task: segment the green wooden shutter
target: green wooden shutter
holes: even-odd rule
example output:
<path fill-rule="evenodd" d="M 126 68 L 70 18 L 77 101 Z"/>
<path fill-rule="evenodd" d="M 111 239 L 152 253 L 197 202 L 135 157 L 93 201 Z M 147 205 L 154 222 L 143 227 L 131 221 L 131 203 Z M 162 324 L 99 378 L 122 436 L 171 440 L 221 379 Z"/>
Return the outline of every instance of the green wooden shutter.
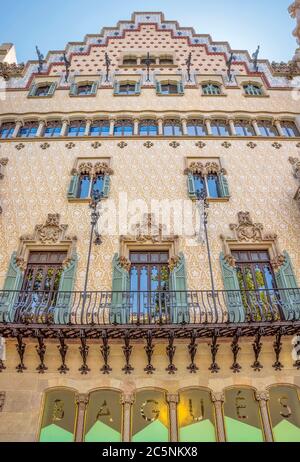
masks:
<path fill-rule="evenodd" d="M 8 270 L 6 276 L 4 284 L 3 291 L 0 296 L 0 322 L 13 322 L 16 310 L 15 303 L 18 297 L 18 293 L 21 289 L 23 280 L 23 274 L 19 267 L 17 266 L 16 261 L 16 252 L 14 252 L 11 257 Z"/>
<path fill-rule="evenodd" d="M 91 90 L 91 93 L 92 95 L 96 95 L 98 88 L 98 82 L 93 82 Z"/>
<path fill-rule="evenodd" d="M 298 287 L 297 282 L 289 254 L 285 250 L 284 254 L 285 258 L 285 262 L 279 270 L 275 275 L 275 277 L 278 289 L 291 289 L 282 291 L 279 295 L 284 316 L 286 320 L 300 320 L 300 290 Z"/>
<path fill-rule="evenodd" d="M 171 315 L 172 323 L 189 323 L 189 313 L 187 297 L 187 284 L 185 262 L 185 258 L 183 253 L 179 253 L 179 262 L 170 275 L 171 304 Z"/>
<path fill-rule="evenodd" d="M 230 195 L 228 181 L 225 175 L 221 174 L 218 178 L 219 178 L 219 182 L 221 197 L 229 197 Z"/>
<path fill-rule="evenodd" d="M 110 188 L 110 175 L 105 175 L 104 177 L 102 193 L 103 193 L 103 197 L 107 198 L 109 196 Z"/>
<path fill-rule="evenodd" d="M 159 94 L 161 94 L 161 84 L 158 80 L 156 83 L 156 92 Z"/>
<path fill-rule="evenodd" d="M 33 97 L 36 95 L 37 87 L 37 85 L 33 84 L 30 89 L 28 95 L 28 96 Z"/>
<path fill-rule="evenodd" d="M 194 175 L 192 173 L 188 173 L 187 180 L 188 187 L 188 191 L 189 197 L 193 199 L 196 198 L 196 193 L 195 186 Z"/>
<path fill-rule="evenodd" d="M 138 96 L 141 92 L 141 83 L 139 82 L 137 82 L 135 86 L 135 92 Z"/>
<path fill-rule="evenodd" d="M 61 275 L 58 294 L 54 312 L 54 322 L 57 324 L 67 324 L 72 321 L 70 317 L 71 311 L 73 298 L 73 294 L 71 293 L 74 289 L 75 280 L 77 267 L 77 263 L 78 259 L 76 254 L 74 254 L 70 263 L 64 270 Z"/>
<path fill-rule="evenodd" d="M 70 87 L 70 95 L 72 96 L 76 96 L 77 94 L 77 85 L 76 83 L 72 83 Z"/>
<path fill-rule="evenodd" d="M 114 94 L 117 95 L 120 93 L 120 83 L 117 81 L 115 81 L 114 84 Z"/>
<path fill-rule="evenodd" d="M 130 306 L 129 301 L 129 294 L 123 292 L 129 292 L 130 288 L 130 279 L 129 274 L 124 268 L 120 266 L 119 262 L 119 258 L 118 254 L 115 254 L 113 260 L 113 269 L 112 292 L 112 298 L 110 318 L 110 323 L 124 324 L 128 323 Z"/>
<path fill-rule="evenodd" d="M 77 197 L 77 193 L 79 180 L 79 175 L 73 175 L 71 179 L 69 187 L 67 196 L 69 197 L 67 198 L 75 198 Z"/>
<path fill-rule="evenodd" d="M 177 84 L 177 88 L 178 94 L 184 94 L 184 89 L 183 84 L 182 82 L 178 82 Z"/>
<path fill-rule="evenodd" d="M 52 84 L 51 82 L 51 84 L 48 91 L 48 96 L 53 96 L 54 93 L 56 89 L 57 85 L 54 81 Z"/>
<path fill-rule="evenodd" d="M 222 272 L 225 291 L 225 299 L 227 303 L 227 307 L 229 315 L 229 321 L 235 323 L 241 322 L 245 322 L 245 310 L 242 301 L 239 284 L 237 276 L 237 270 L 233 267 L 228 264 L 224 257 L 223 251 L 220 256 L 220 260 Z"/>

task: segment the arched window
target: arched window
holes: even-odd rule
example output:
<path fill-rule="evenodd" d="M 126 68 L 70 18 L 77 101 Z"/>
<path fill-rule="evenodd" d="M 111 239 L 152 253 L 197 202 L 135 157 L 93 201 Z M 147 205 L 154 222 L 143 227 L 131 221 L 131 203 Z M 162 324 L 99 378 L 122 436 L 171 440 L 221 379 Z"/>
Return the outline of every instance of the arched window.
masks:
<path fill-rule="evenodd" d="M 269 388 L 270 399 L 269 402 L 269 411 L 273 435 L 275 442 L 300 442 L 300 410 L 299 389 L 291 385 L 274 385 Z"/>
<path fill-rule="evenodd" d="M 196 194 L 202 193 L 202 192 L 206 190 L 206 186 L 204 176 L 200 174 L 195 174 L 194 176 L 193 174 L 194 180 L 194 185 Z"/>
<path fill-rule="evenodd" d="M 60 136 L 62 128 L 62 123 L 59 121 L 50 121 L 46 123 L 44 130 L 44 137 L 53 137 Z"/>
<path fill-rule="evenodd" d="M 78 185 L 77 198 L 83 199 L 88 198 L 90 197 L 91 191 L 91 185 L 92 179 L 90 174 L 91 173 L 87 171 L 81 173 L 79 178 Z"/>
<path fill-rule="evenodd" d="M 234 122 L 234 123 L 237 136 L 255 136 L 256 134 L 253 126 L 251 122 L 252 121 L 242 120 L 238 120 Z"/>
<path fill-rule="evenodd" d="M 161 94 L 177 94 L 178 92 L 178 85 L 175 83 L 165 82 L 167 83 L 162 82 L 161 85 Z"/>
<path fill-rule="evenodd" d="M 68 136 L 72 137 L 83 136 L 85 132 L 86 124 L 87 123 L 83 120 L 73 120 L 75 121 L 70 121 L 68 128 Z"/>
<path fill-rule="evenodd" d="M 123 65 L 126 66 L 136 66 L 137 64 L 137 58 L 133 56 L 127 56 L 123 58 Z"/>
<path fill-rule="evenodd" d="M 159 390 L 150 389 L 148 390 L 143 390 L 137 391 L 135 401 L 132 410 L 132 442 L 169 442 L 169 412 L 165 394 L 164 392 Z"/>
<path fill-rule="evenodd" d="M 281 121 L 281 127 L 283 132 L 285 136 L 290 137 L 299 137 L 300 135 L 299 131 L 295 123 L 291 121 Z"/>
<path fill-rule="evenodd" d="M 122 416 L 121 393 L 115 390 L 104 389 L 102 390 L 97 390 L 90 393 L 86 414 L 84 432 L 84 442 L 106 442 L 113 443 L 122 441 Z"/>
<path fill-rule="evenodd" d="M 139 125 L 139 135 L 142 136 L 154 136 L 158 135 L 158 126 L 156 121 L 152 119 L 144 119 L 146 120 L 142 120 Z"/>
<path fill-rule="evenodd" d="M 196 120 L 189 120 L 187 123 L 187 125 L 188 135 L 193 136 L 206 136 L 207 134 L 207 132 L 205 124 L 203 121 L 195 119 Z"/>
<path fill-rule="evenodd" d="M 169 119 L 164 121 L 163 130 L 164 137 L 165 136 L 181 136 L 182 134 L 182 127 L 181 122 L 175 119 Z"/>
<path fill-rule="evenodd" d="M 115 123 L 114 130 L 114 136 L 132 136 L 133 134 L 133 122 L 130 120 L 125 119 L 123 120 L 119 120 Z"/>
<path fill-rule="evenodd" d="M 107 120 L 94 120 L 92 124 L 90 130 L 90 135 L 93 136 L 109 136 L 110 126 L 109 121 Z"/>
<path fill-rule="evenodd" d="M 179 393 L 179 402 L 177 410 L 179 433 L 179 441 L 184 443 L 193 442 L 217 442 L 217 436 L 214 407 L 211 398 L 211 393 L 207 389 L 195 388 L 184 390 Z"/>
<path fill-rule="evenodd" d="M 230 134 L 230 128 L 228 122 L 223 120 L 213 120 L 211 123 L 212 134 L 215 136 L 229 136 Z"/>
<path fill-rule="evenodd" d="M 39 439 L 40 442 L 73 442 L 75 438 L 76 414 L 76 402 L 75 391 L 64 388 L 51 389 L 45 393 L 43 413 Z"/>
<path fill-rule="evenodd" d="M 259 404 L 255 397 L 255 392 L 252 388 L 244 387 L 235 387 L 225 390 L 224 419 L 227 442 L 264 442 L 264 435 L 261 418 Z"/>
<path fill-rule="evenodd" d="M 243 86 L 244 90 L 246 95 L 251 96 L 262 96 L 263 94 L 263 90 L 261 86 L 260 85 L 252 84 L 247 84 Z"/>
<path fill-rule="evenodd" d="M 202 91 L 204 95 L 219 95 L 223 92 L 221 92 L 221 88 L 219 85 L 215 84 L 206 84 L 202 85 Z"/>
<path fill-rule="evenodd" d="M 258 126 L 262 136 L 270 137 L 274 137 L 279 136 L 279 134 L 277 128 L 273 125 L 271 121 L 265 120 L 260 120 L 262 121 L 258 121 Z"/>
<path fill-rule="evenodd" d="M 18 135 L 18 137 L 23 138 L 31 138 L 36 136 L 38 130 L 39 124 L 38 122 L 25 122 L 25 123 L 20 129 Z"/>
<path fill-rule="evenodd" d="M 7 139 L 11 138 L 14 132 L 15 128 L 15 123 L 11 122 L 7 122 L 9 123 L 4 123 L 1 125 L 0 126 L 0 138 L 3 139 Z"/>

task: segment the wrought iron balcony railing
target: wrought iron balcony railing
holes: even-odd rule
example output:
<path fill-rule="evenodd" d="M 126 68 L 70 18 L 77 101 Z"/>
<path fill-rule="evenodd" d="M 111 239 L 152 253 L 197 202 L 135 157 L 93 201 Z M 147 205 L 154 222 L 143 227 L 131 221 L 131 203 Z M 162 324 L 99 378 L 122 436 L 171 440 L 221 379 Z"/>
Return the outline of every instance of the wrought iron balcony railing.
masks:
<path fill-rule="evenodd" d="M 267 290 L 263 289 L 252 291 L 230 291 L 220 290 L 213 292 L 208 290 L 196 291 L 144 291 L 134 292 L 90 291 L 86 292 L 78 291 L 69 292 L 45 291 L 0 291 L 0 324 L 23 324 L 27 325 L 40 324 L 48 325 L 91 326 L 110 326 L 123 325 L 138 326 L 184 324 L 192 325 L 238 323 L 274 323 L 282 321 L 294 322 L 300 320 L 300 289 L 281 289 Z"/>

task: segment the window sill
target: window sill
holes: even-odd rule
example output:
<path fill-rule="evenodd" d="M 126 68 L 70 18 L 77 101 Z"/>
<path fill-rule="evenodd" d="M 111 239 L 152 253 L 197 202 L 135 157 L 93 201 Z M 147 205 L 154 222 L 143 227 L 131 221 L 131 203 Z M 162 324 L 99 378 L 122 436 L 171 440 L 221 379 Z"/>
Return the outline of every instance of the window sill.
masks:
<path fill-rule="evenodd" d="M 83 204 L 87 204 L 91 203 L 91 198 L 83 198 L 85 199 L 77 198 L 73 198 L 67 197 L 68 202 L 73 203 Z M 103 199 L 107 199 L 107 197 L 104 197 L 100 200 L 102 201 Z"/>
<path fill-rule="evenodd" d="M 230 196 L 226 197 L 214 198 L 207 198 L 208 202 L 213 203 L 218 203 L 218 202 L 222 203 L 229 202 L 230 200 Z M 197 199 L 198 198 L 196 198 L 191 198 L 194 203 Z"/>
<path fill-rule="evenodd" d="M 156 93 L 157 96 L 166 97 L 173 97 L 180 96 L 184 96 L 184 93 L 170 94 L 168 94 Z"/>
<path fill-rule="evenodd" d="M 72 98 L 77 98 L 92 97 L 96 97 L 96 94 L 82 95 L 72 95 L 70 94 L 68 95 Z"/>
<path fill-rule="evenodd" d="M 131 97 L 140 96 L 140 93 L 130 94 L 122 94 L 114 93 L 113 95 L 117 97 Z"/>
<path fill-rule="evenodd" d="M 226 97 L 229 95 L 225 94 L 222 93 L 222 94 L 217 95 L 213 95 L 201 94 L 201 96 L 206 97 Z"/>
<path fill-rule="evenodd" d="M 271 96 L 269 95 L 251 95 L 243 94 L 244 97 L 249 98 L 268 98 Z"/>
<path fill-rule="evenodd" d="M 53 97 L 53 93 L 52 95 L 39 96 L 31 95 L 32 96 L 28 95 L 27 98 L 32 99 L 48 99 Z"/>

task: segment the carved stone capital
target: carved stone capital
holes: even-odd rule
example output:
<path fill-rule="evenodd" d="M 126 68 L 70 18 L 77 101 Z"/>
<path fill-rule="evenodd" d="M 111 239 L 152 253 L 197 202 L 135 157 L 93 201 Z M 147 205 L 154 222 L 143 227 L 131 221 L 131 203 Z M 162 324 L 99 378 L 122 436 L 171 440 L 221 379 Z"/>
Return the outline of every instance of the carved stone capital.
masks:
<path fill-rule="evenodd" d="M 176 394 L 168 393 L 166 397 L 168 403 L 170 404 L 177 405 L 179 401 L 179 395 L 175 393 Z"/>
<path fill-rule="evenodd" d="M 257 391 L 255 395 L 257 401 L 268 401 L 270 398 L 269 392 L 264 390 L 262 391 Z"/>
<path fill-rule="evenodd" d="M 119 258 L 119 262 L 120 266 L 128 272 L 130 271 L 131 267 L 131 263 L 126 257 L 122 256 Z"/>
<path fill-rule="evenodd" d="M 126 394 L 122 394 L 121 400 L 121 404 L 130 406 L 133 405 L 134 401 L 134 395 L 131 393 L 124 393 Z"/>
<path fill-rule="evenodd" d="M 211 393 L 211 396 L 212 402 L 221 404 L 224 403 L 225 399 L 225 397 L 224 392 L 214 392 L 216 393 Z"/>
<path fill-rule="evenodd" d="M 78 393 L 80 394 L 76 394 L 75 401 L 76 399 L 76 404 L 78 405 L 80 409 L 85 409 L 89 401 L 89 396 L 88 394 L 84 394 Z"/>

